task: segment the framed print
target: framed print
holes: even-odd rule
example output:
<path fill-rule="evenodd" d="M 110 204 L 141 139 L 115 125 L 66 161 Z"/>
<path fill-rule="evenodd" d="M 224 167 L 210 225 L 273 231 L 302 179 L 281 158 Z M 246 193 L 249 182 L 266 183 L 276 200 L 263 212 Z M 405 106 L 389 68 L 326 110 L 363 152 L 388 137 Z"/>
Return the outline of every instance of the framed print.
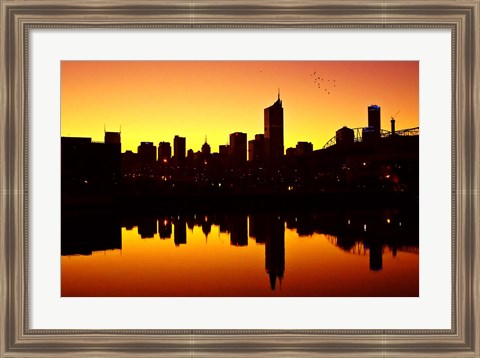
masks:
<path fill-rule="evenodd" d="M 285 3 L 238 1 L 33 1 L 1 0 L 1 154 L 1 321 L 0 357 L 33 356 L 223 356 L 479 356 L 478 216 L 479 64 L 478 50 L 480 1 L 301 1 Z"/>

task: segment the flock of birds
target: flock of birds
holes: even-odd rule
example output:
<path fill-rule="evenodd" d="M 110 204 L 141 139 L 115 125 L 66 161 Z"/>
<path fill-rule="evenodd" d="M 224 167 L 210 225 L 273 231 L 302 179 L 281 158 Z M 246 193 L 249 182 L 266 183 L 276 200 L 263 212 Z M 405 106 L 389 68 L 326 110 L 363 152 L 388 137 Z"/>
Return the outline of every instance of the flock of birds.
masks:
<path fill-rule="evenodd" d="M 310 75 L 313 79 L 314 86 L 315 84 L 319 90 L 323 90 L 323 93 L 329 95 L 335 90 L 336 86 L 336 80 L 334 79 L 329 79 L 320 75 L 317 75 L 316 71 L 310 74 Z"/>

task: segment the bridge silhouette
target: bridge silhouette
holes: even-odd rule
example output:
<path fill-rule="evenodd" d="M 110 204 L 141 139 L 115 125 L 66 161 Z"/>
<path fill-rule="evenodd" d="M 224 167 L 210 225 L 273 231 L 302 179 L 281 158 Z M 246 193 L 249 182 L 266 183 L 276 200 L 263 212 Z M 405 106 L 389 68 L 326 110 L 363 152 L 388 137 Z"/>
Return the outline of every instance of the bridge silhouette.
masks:
<path fill-rule="evenodd" d="M 419 127 L 410 128 L 396 131 L 395 131 L 394 135 L 391 131 L 380 129 L 380 137 L 385 138 L 389 137 L 393 135 L 402 136 L 419 136 Z M 354 131 L 354 142 L 363 142 L 362 133 L 365 127 L 359 127 L 351 129 Z M 336 145 L 336 135 L 329 139 L 321 149 L 325 149 L 330 147 Z"/>

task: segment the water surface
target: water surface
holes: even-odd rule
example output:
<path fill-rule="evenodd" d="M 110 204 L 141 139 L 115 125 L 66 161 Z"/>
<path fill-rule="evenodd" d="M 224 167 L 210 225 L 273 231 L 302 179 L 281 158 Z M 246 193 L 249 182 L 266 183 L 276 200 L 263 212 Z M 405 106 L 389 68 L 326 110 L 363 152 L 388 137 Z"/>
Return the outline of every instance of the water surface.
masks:
<path fill-rule="evenodd" d="M 389 209 L 373 211 L 353 211 L 281 213 L 246 213 L 224 214 L 200 213 L 184 215 L 155 215 L 134 217 L 130 216 L 63 214 L 62 221 L 61 296 L 97 296 L 214 297 L 248 296 L 255 297 L 289 296 L 302 297 L 348 296 L 419 296 L 418 211 Z"/>

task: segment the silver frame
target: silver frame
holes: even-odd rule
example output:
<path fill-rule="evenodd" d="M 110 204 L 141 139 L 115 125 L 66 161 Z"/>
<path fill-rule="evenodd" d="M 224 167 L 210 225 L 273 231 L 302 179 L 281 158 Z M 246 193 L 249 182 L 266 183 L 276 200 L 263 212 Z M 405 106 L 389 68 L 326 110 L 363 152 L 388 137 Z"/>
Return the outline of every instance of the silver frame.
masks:
<path fill-rule="evenodd" d="M 335 0 L 320 1 L 308 0 L 283 1 L 267 0 L 208 0 L 196 2 L 192 0 L 0 0 L 0 156 L 0 357 L 105 357 L 110 356 L 133 357 L 218 357 L 241 356 L 266 357 L 371 356 L 480 357 L 479 259 L 480 255 L 479 199 L 480 79 L 479 53 L 480 49 L 480 0 Z M 208 330 L 33 330 L 28 327 L 28 120 L 28 43 L 30 29 L 54 27 L 74 28 L 93 27 L 126 28 L 130 27 L 237 28 L 307 27 L 316 28 L 449 28 L 452 34 L 452 264 L 452 328 L 447 330 L 336 330 Z"/>

